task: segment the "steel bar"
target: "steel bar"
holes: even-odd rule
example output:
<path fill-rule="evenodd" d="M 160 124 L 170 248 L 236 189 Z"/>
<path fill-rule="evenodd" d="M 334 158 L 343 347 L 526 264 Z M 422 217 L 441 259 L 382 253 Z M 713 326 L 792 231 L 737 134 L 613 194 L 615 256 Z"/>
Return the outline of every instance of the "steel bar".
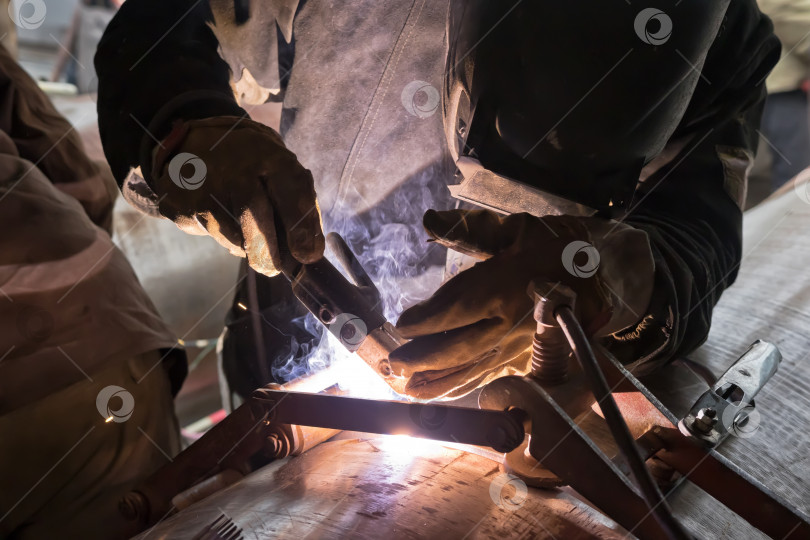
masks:
<path fill-rule="evenodd" d="M 755 527 L 771 537 L 784 540 L 790 538 L 810 538 L 810 523 L 807 516 L 801 514 L 746 472 L 715 451 L 704 448 L 683 435 L 675 428 L 655 427 L 651 434 L 660 440 L 662 449 L 655 455 L 660 459 L 743 518 Z"/>
<path fill-rule="evenodd" d="M 522 443 L 525 435 L 521 416 L 518 412 L 484 410 L 451 406 L 393 401 L 383 401 L 317 394 L 289 392 L 279 390 L 259 389 L 253 395 L 251 400 L 255 405 L 268 412 L 268 420 L 283 424 L 292 424 L 380 434 L 399 434 L 458 443 L 492 447 L 500 452 L 510 451 Z"/>

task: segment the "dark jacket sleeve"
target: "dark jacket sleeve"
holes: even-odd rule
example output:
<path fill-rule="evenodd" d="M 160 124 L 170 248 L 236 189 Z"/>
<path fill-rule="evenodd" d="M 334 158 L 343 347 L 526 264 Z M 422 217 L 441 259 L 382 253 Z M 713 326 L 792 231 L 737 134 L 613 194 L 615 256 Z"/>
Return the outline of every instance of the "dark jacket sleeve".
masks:
<path fill-rule="evenodd" d="M 227 63 L 219 56 L 217 39 L 208 24 L 214 19 L 207 0 L 128 0 L 113 18 L 100 41 L 95 60 L 98 82 L 98 110 L 100 134 L 104 151 L 119 187 L 131 168 L 143 165 L 154 145 L 169 132 L 173 120 L 202 118 L 219 115 L 245 116 L 246 112 L 237 105 L 230 86 L 230 71 Z"/>
<path fill-rule="evenodd" d="M 723 24 L 703 66 L 701 78 L 685 114 L 664 153 L 671 155 L 641 183 L 625 222 L 648 233 L 656 264 L 655 288 L 649 309 L 639 325 L 612 337 L 607 345 L 622 360 L 635 360 L 634 369 L 639 374 L 647 373 L 671 359 L 691 352 L 705 340 L 709 331 L 713 308 L 724 290 L 735 281 L 742 254 L 742 209 L 744 205 L 747 172 L 757 145 L 757 131 L 766 93 L 764 79 L 778 60 L 780 47 L 769 19 L 761 14 L 753 0 L 732 1 Z"/>

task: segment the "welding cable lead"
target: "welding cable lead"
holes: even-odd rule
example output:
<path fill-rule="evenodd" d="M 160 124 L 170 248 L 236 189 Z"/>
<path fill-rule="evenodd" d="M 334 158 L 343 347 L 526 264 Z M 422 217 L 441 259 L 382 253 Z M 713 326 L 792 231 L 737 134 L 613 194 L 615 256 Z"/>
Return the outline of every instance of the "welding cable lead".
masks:
<path fill-rule="evenodd" d="M 675 518 L 666 500 L 658 488 L 643 460 L 628 427 L 621 414 L 602 371 L 599 366 L 587 336 L 570 306 L 562 305 L 555 310 L 555 317 L 570 343 L 574 355 L 583 369 L 584 374 L 615 441 L 629 466 L 638 487 L 651 513 L 670 540 L 689 540 L 693 538 Z"/>

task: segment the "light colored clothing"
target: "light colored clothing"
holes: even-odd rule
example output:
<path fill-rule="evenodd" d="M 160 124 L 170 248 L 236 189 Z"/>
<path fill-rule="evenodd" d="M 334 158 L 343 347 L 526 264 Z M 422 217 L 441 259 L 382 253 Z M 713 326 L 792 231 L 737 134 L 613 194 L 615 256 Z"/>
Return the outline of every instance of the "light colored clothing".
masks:
<path fill-rule="evenodd" d="M 184 355 L 160 351 L 178 343 L 158 314 L 123 254 L 109 237 L 115 189 L 108 167 L 89 161 L 72 126 L 55 109 L 33 80 L 0 48 L 0 538 L 127 538 L 138 531 L 117 512 L 118 499 L 139 480 L 163 465 L 179 451 L 179 433 L 171 399 L 185 373 Z"/>
<path fill-rule="evenodd" d="M 768 92 L 773 93 L 791 91 L 800 88 L 803 81 L 808 78 L 808 65 L 810 65 L 810 0 L 758 0 L 761 11 L 770 17 L 774 25 L 774 32 L 782 43 L 782 55 L 780 60 L 766 80 Z"/>
<path fill-rule="evenodd" d="M 176 340 L 160 318 L 125 258 L 105 231 L 93 224 L 76 201 L 56 188 L 30 162 L 6 153 L 0 153 L 0 249 L 0 329 L 0 357 L 0 416 L 84 379 L 83 371 L 91 376 L 111 359 L 122 355 L 131 356 L 176 345 Z M 0 133 L 0 145 L 5 134 Z"/>
<path fill-rule="evenodd" d="M 0 42 L 10 53 L 12 57 L 16 58 L 18 54 L 17 29 L 10 16 L 9 15 L 9 7 L 12 0 L 0 0 Z"/>
<path fill-rule="evenodd" d="M 0 185 L 0 329 L 0 416 L 82 380 L 104 366 L 110 358 L 136 355 L 176 345 L 177 341 L 160 318 L 121 251 L 114 244 L 104 228 L 110 226 L 115 189 L 107 167 L 92 162 L 85 156 L 79 137 L 27 74 L 4 51 L 0 51 Z"/>
<path fill-rule="evenodd" d="M 142 355 L 112 359 L 100 370 L 70 386 L 0 417 L 0 539 L 12 535 L 16 539 L 64 538 L 101 539 L 128 538 L 140 532 L 141 523 L 126 521 L 118 511 L 118 501 L 141 479 L 167 463 L 180 451 L 179 429 L 174 414 L 168 374 L 160 366 L 160 353 L 155 351 Z M 111 385 L 119 386 L 131 394 L 134 401 L 132 416 L 124 422 L 106 422 L 95 406 L 99 391 Z M 110 408 L 115 409 L 119 406 L 110 401 Z"/>

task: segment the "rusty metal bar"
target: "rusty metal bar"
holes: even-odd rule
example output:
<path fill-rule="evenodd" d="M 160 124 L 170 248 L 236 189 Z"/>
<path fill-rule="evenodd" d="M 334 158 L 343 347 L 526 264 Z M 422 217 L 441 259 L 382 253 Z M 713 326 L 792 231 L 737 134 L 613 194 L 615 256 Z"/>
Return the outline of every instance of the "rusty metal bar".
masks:
<path fill-rule="evenodd" d="M 119 510 L 124 517 L 132 521 L 139 521 L 148 525 L 156 522 L 169 512 L 172 507 L 171 498 L 198 482 L 224 469 L 230 468 L 242 473 L 248 472 L 240 464 L 245 462 L 248 457 L 260 451 L 265 443 L 264 431 L 266 427 L 264 421 L 264 414 L 256 415 L 256 411 L 245 403 L 212 428 L 196 442 L 184 450 L 170 463 L 158 470 L 143 481 L 119 501 Z"/>
<path fill-rule="evenodd" d="M 250 457 L 264 451 L 268 457 L 278 458 L 302 452 L 331 437 L 337 431 L 293 426 L 280 426 L 267 420 L 267 411 L 251 406 L 250 400 L 235 410 L 167 464 L 142 481 L 119 501 L 119 511 L 129 520 L 152 524 L 167 514 L 172 508 L 172 498 L 195 484 L 224 470 L 231 469 L 243 474 L 249 472 L 247 465 Z M 300 378 L 287 384 L 284 388 L 312 391 L 319 391 L 335 386 L 338 366 L 332 366 L 309 376 Z M 282 388 L 277 385 L 270 385 L 275 388 Z"/>
<path fill-rule="evenodd" d="M 704 448 L 683 435 L 675 428 L 655 427 L 650 434 L 659 439 L 662 449 L 655 455 L 660 459 L 743 518 L 749 523 L 772 538 L 785 539 L 810 538 L 810 523 L 807 516 L 802 515 L 796 510 L 745 471 L 717 452 Z"/>

